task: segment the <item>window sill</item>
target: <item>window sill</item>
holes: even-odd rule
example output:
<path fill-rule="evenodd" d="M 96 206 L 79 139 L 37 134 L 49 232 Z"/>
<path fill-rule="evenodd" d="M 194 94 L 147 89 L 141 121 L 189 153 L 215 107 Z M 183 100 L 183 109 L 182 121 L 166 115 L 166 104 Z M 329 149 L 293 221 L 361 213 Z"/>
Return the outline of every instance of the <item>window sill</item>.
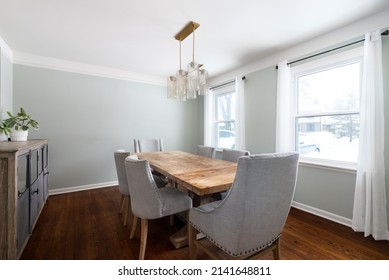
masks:
<path fill-rule="evenodd" d="M 357 164 L 355 163 L 336 161 L 327 160 L 321 159 L 317 159 L 309 158 L 302 156 L 300 156 L 299 162 L 299 166 L 303 166 L 321 169 L 323 169 L 341 172 L 347 173 L 356 174 Z"/>

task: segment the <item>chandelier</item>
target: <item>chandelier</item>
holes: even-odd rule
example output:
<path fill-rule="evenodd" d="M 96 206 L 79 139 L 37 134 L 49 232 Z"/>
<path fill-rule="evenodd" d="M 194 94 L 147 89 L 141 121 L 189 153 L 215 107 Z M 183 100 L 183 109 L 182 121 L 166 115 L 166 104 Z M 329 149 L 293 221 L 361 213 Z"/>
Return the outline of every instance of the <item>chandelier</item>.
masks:
<path fill-rule="evenodd" d="M 168 78 L 167 89 L 167 97 L 171 99 L 175 99 L 185 101 L 188 99 L 195 99 L 199 95 L 205 95 L 208 91 L 207 79 L 208 73 L 205 69 L 199 69 L 204 65 L 196 63 L 194 59 L 195 39 L 195 30 L 200 26 L 198 23 L 191 21 L 175 36 L 175 39 L 179 41 L 179 70 L 177 71 L 175 76 L 171 76 Z M 188 64 L 187 71 L 183 70 L 181 67 L 181 44 L 184 39 L 191 34 L 193 34 L 193 38 L 192 61 Z"/>

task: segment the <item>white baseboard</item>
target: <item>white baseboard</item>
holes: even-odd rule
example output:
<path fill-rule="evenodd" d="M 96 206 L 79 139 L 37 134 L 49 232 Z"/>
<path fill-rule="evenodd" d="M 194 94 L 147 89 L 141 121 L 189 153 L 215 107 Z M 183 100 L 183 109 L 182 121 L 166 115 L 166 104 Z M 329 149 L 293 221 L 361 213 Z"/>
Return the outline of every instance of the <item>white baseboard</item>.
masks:
<path fill-rule="evenodd" d="M 114 182 L 109 182 L 94 184 L 78 186 L 70 187 L 55 189 L 50 189 L 49 191 L 49 195 L 55 195 L 68 193 L 81 191 L 94 189 L 107 187 L 114 186 L 118 185 L 118 181 L 112 181 Z"/>
<path fill-rule="evenodd" d="M 312 214 L 335 222 L 346 226 L 351 227 L 352 225 L 352 220 L 326 211 L 316 208 L 297 202 L 293 201 L 291 206 L 298 209 Z"/>

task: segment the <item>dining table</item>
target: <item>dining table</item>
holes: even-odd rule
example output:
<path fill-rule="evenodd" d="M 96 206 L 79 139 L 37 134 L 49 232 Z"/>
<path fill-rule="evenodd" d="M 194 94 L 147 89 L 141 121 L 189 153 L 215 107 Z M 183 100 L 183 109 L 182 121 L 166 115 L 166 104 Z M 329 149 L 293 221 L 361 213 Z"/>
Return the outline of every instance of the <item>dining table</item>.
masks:
<path fill-rule="evenodd" d="M 214 158 L 207 157 L 182 151 L 164 151 L 160 152 L 146 152 L 137 154 L 139 159 L 148 161 L 153 171 L 165 176 L 171 186 L 186 191 L 193 201 L 193 207 L 199 206 L 205 198 L 209 198 L 215 194 L 226 191 L 230 188 L 235 178 L 237 163 Z M 182 230 L 170 237 L 171 242 L 177 248 L 187 245 L 186 225 Z"/>
<path fill-rule="evenodd" d="M 138 158 L 149 162 L 151 168 L 164 176 L 173 184 L 185 189 L 194 197 L 200 198 L 228 190 L 231 186 L 235 177 L 237 165 L 236 163 L 214 158 L 207 157 L 182 151 L 167 151 L 165 152 L 152 152 L 138 153 Z M 199 206 L 197 204 L 193 206 Z"/>

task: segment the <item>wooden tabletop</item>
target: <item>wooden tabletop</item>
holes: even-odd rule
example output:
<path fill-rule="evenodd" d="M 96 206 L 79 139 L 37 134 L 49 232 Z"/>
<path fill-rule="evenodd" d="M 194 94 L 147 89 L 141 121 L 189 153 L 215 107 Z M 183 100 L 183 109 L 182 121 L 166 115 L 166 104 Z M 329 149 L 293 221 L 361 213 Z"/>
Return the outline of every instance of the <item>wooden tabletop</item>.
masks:
<path fill-rule="evenodd" d="M 232 162 L 216 159 L 179 151 L 169 151 L 165 152 L 139 153 L 138 157 L 149 161 L 151 167 L 156 171 L 166 176 L 173 181 L 199 196 L 203 196 L 228 190 L 231 186 L 234 180 L 236 171 L 237 164 Z"/>

